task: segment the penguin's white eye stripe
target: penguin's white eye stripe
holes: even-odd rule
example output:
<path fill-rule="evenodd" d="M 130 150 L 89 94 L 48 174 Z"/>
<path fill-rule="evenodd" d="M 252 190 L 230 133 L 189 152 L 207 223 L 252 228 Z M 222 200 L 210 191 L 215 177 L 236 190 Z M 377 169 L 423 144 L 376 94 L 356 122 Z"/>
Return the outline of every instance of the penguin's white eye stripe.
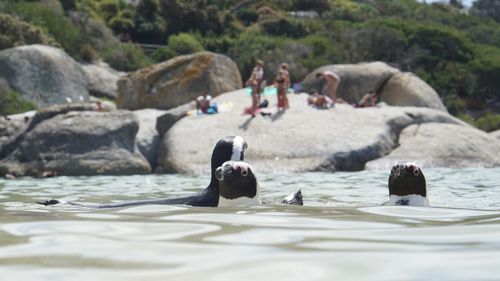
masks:
<path fill-rule="evenodd" d="M 235 138 L 234 136 L 233 143 L 231 160 L 238 161 L 242 160 L 241 157 L 245 148 L 246 144 L 242 137 L 238 136 L 236 136 Z"/>

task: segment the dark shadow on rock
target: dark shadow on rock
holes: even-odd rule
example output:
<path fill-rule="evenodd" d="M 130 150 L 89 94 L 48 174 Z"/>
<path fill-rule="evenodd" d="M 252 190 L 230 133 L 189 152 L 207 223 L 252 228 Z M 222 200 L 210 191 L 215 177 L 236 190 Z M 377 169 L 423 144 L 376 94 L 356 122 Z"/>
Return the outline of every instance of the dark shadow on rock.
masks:
<path fill-rule="evenodd" d="M 282 117 L 285 112 L 283 111 L 280 111 L 276 112 L 273 116 L 272 114 L 271 121 L 273 122 L 277 120 Z"/>
<path fill-rule="evenodd" d="M 247 130 L 251 122 L 255 116 L 250 116 L 243 124 L 238 127 L 239 129 L 243 129 L 245 131 Z"/>

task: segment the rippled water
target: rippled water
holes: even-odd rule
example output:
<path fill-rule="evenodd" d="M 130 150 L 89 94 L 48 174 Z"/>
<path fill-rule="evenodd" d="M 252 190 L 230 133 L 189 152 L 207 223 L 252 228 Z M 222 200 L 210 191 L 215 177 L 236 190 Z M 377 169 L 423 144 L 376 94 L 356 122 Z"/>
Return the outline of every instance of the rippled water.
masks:
<path fill-rule="evenodd" d="M 387 198 L 387 171 L 324 174 L 320 173 L 260 175 L 261 191 L 265 206 L 242 208 L 200 208 L 180 206 L 148 206 L 100 210 L 78 208 L 68 205 L 45 207 L 32 203 L 38 200 L 53 198 L 69 201 L 104 202 L 176 196 L 198 191 L 208 181 L 208 177 L 191 177 L 176 175 L 159 175 L 116 177 L 64 177 L 41 179 L 0 180 L 0 280 L 9 280 L 272 280 L 498 280 L 500 269 L 500 169 L 433 169 L 425 171 L 429 186 L 431 208 L 411 207 L 382 207 L 378 205 Z M 306 206 L 279 206 L 274 203 L 299 188 L 303 190 Z"/>

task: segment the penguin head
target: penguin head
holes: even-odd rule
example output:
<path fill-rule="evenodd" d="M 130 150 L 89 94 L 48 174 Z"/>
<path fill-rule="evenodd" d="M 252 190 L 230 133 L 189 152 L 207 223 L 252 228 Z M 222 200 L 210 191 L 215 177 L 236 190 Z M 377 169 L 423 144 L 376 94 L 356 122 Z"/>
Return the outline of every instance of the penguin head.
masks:
<path fill-rule="evenodd" d="M 390 195 L 403 196 L 415 194 L 421 196 L 426 197 L 426 180 L 424 175 L 421 169 L 417 164 L 410 162 L 397 162 L 392 167 L 388 182 L 389 192 Z"/>
<path fill-rule="evenodd" d="M 250 165 L 248 163 L 240 161 L 227 161 L 216 169 L 215 176 L 219 182 L 219 206 L 260 205 L 259 188 L 258 183 Z"/>
<path fill-rule="evenodd" d="M 240 136 L 226 136 L 218 141 L 215 146 L 213 150 L 211 161 L 211 167 L 212 173 L 225 162 L 230 160 L 235 161 L 244 161 L 244 152 L 247 148 L 247 144 L 244 139 Z"/>

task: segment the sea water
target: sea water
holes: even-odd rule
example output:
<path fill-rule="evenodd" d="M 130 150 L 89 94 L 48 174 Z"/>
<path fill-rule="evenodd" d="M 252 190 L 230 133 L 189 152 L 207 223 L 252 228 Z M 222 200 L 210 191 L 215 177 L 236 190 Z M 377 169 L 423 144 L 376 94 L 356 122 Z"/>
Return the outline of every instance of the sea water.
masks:
<path fill-rule="evenodd" d="M 42 206 L 34 202 L 52 198 L 68 201 L 100 203 L 179 196 L 199 191 L 210 179 L 206 176 L 160 175 L 73 177 L 61 177 L 42 179 L 24 178 L 0 181 L 0 280 L 83 280 L 87 281 L 102 280 L 308 280 L 498 280 L 500 275 L 500 169 L 425 169 L 431 207 L 395 207 L 379 206 L 387 197 L 387 171 L 364 171 L 360 172 L 276 174 L 259 175 L 263 206 L 235 208 L 205 208 L 182 206 L 144 206 L 99 210 L 68 205 Z M 279 206 L 281 198 L 302 188 L 305 206 Z"/>

